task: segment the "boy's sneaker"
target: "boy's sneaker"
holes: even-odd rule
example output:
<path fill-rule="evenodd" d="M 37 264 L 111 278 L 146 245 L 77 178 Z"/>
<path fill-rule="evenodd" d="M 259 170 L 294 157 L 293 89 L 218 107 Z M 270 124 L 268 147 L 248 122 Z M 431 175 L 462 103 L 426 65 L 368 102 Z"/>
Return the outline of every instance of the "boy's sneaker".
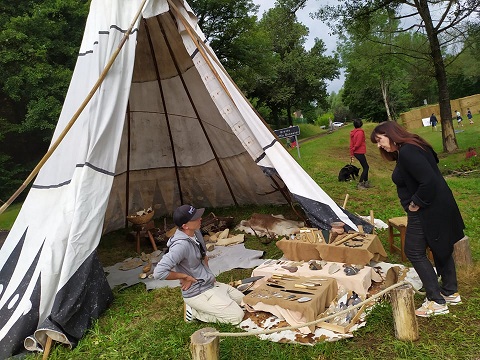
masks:
<path fill-rule="evenodd" d="M 184 303 L 184 318 L 185 322 L 192 322 L 194 319 L 192 309 L 188 304 Z"/>
<path fill-rule="evenodd" d="M 457 305 L 462 304 L 462 301 L 460 296 L 458 292 L 447 296 L 442 294 L 443 298 L 446 300 L 447 304 L 452 305 Z"/>
<path fill-rule="evenodd" d="M 449 313 L 449 310 L 447 304 L 439 304 L 434 301 L 425 300 L 421 307 L 414 311 L 417 316 L 424 317 L 428 317 L 436 315 L 447 314 Z"/>

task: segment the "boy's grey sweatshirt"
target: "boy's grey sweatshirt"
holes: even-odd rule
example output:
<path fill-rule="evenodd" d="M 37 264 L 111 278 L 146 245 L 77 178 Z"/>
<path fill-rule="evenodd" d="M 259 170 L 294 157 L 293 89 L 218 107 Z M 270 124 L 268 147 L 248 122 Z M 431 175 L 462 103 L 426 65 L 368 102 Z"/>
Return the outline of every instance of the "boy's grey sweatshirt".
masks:
<path fill-rule="evenodd" d="M 188 298 L 196 296 L 212 288 L 215 282 L 215 277 L 212 271 L 204 263 L 201 258 L 200 250 L 195 241 L 182 231 L 177 229 L 174 235 L 168 240 L 167 245 L 169 249 L 168 253 L 163 256 L 155 268 L 153 275 L 155 279 L 165 279 L 171 271 L 187 274 L 198 280 L 194 283 L 186 291 L 182 290 L 182 294 L 184 298 Z M 195 233 L 197 241 L 205 248 L 205 244 L 201 233 L 198 229 Z"/>

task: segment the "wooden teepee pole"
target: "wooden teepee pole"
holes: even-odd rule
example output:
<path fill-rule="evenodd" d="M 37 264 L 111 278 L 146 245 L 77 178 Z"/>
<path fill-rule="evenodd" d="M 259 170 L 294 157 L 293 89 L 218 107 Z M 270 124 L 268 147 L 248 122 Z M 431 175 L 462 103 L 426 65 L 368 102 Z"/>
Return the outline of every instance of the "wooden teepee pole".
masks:
<path fill-rule="evenodd" d="M 45 163 L 57 148 L 68 132 L 74 124 L 82 112 L 102 83 L 117 57 L 132 31 L 134 25 L 140 15 L 147 0 L 143 0 L 135 16 L 116 50 L 112 55 L 107 64 L 94 85 L 83 102 L 75 113 L 62 132 L 27 178 L 19 188 L 15 192 L 0 208 L 0 214 L 2 214 L 8 207 L 28 185 L 38 173 Z"/>
<path fill-rule="evenodd" d="M 213 66 L 209 58 L 206 54 L 204 48 L 200 45 L 202 41 L 195 36 L 194 31 L 191 26 L 185 18 L 178 8 L 173 2 L 172 0 L 167 0 L 172 9 L 176 12 L 180 20 L 193 41 L 194 41 L 197 48 L 205 60 L 210 69 L 214 74 L 217 79 L 224 90 L 233 102 L 232 97 L 221 78 L 216 70 Z M 210 54 L 213 60 L 215 58 Z"/>

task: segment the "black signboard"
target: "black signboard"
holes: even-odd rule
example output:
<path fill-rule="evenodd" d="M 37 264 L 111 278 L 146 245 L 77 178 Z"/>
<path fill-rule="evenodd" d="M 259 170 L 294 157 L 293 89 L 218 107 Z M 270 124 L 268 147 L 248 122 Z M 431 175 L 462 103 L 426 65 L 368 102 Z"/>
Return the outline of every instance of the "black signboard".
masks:
<path fill-rule="evenodd" d="M 276 135 L 280 138 L 286 138 L 299 135 L 300 134 L 300 130 L 298 126 L 291 126 L 291 127 L 275 130 L 274 131 Z"/>

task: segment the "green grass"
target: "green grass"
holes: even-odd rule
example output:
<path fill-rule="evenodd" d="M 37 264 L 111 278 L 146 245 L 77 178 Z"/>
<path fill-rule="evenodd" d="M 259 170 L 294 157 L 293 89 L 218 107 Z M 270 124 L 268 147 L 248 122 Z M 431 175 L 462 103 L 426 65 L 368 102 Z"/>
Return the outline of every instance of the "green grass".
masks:
<path fill-rule="evenodd" d="M 313 137 L 321 134 L 326 133 L 326 130 L 322 129 L 318 126 L 311 124 L 299 124 L 300 131 L 300 135 L 298 137 L 299 139 L 303 139 Z"/>
<path fill-rule="evenodd" d="M 389 302 L 384 302 L 369 315 L 367 325 L 356 332 L 354 338 L 335 342 L 320 343 L 314 346 L 275 343 L 261 340 L 255 337 L 220 338 L 220 358 L 225 360 L 278 359 L 292 360 L 303 359 L 321 360 L 326 359 L 478 359 L 480 355 L 480 262 L 480 177 L 478 164 L 469 165 L 469 169 L 478 170 L 465 175 L 460 174 L 468 163 L 463 157 L 468 146 L 478 147 L 480 136 L 480 119 L 477 115 L 474 125 L 465 124 L 464 132 L 456 134 L 461 150 L 454 154 L 441 154 L 440 165 L 455 196 L 465 221 L 475 265 L 468 268 L 458 267 L 459 288 L 465 303 L 451 308 L 451 314 L 427 319 L 418 319 L 420 339 L 414 342 L 403 342 L 396 339 L 391 308 Z M 48 359 L 190 359 L 189 351 L 190 335 L 202 327 L 211 326 L 222 332 L 240 332 L 237 328 L 227 325 L 182 322 L 182 301 L 179 289 L 165 288 L 147 291 L 142 284 L 120 291 L 116 290 L 114 302 L 106 312 L 91 328 L 75 349 L 71 350 L 59 345 L 54 346 Z M 330 133 L 320 132 L 301 142 L 299 160 L 296 149 L 289 150 L 291 154 L 312 177 L 337 203 L 342 204 L 348 193 L 347 210 L 366 216 L 373 209 L 375 217 L 385 221 L 391 217 L 404 215 L 390 177 L 394 164 L 384 162 L 374 144 L 367 142 L 367 156 L 370 166 L 370 180 L 376 187 L 363 191 L 357 190 L 354 182 L 341 183 L 337 181 L 338 170 L 350 160 L 348 148 L 350 125 Z M 125 229 L 103 236 L 98 251 L 101 259 L 105 266 L 135 255 L 133 239 Z M 295 214 L 289 206 L 271 207 L 212 208 L 217 216 L 233 215 L 236 223 L 250 216 L 253 212 L 282 213 L 288 218 L 295 218 Z M 279 258 L 282 254 L 273 242 L 266 246 L 253 237 L 247 236 L 245 247 L 265 251 L 265 258 Z M 440 132 L 432 132 L 430 128 L 422 128 L 417 132 L 431 143 L 440 154 L 442 150 Z M 221 274 L 218 279 L 225 282 L 249 276 L 252 269 L 236 269 Z M 401 263 L 398 255 L 389 253 L 389 262 Z M 387 251 L 385 231 L 379 231 L 379 236 Z M 368 123 L 363 126 L 368 136 L 375 125 Z M 151 251 L 146 240 L 141 250 Z M 27 359 L 40 359 L 42 355 L 29 355 Z M 0 216 L 0 225 L 5 223 L 6 213 Z M 420 304 L 423 299 L 416 295 L 416 304 Z M 157 219 L 158 224 L 163 224 L 163 219 Z"/>
<path fill-rule="evenodd" d="M 9 230 L 13 224 L 20 210 L 22 204 L 20 204 L 16 203 L 9 206 L 0 216 L 0 230 Z"/>

